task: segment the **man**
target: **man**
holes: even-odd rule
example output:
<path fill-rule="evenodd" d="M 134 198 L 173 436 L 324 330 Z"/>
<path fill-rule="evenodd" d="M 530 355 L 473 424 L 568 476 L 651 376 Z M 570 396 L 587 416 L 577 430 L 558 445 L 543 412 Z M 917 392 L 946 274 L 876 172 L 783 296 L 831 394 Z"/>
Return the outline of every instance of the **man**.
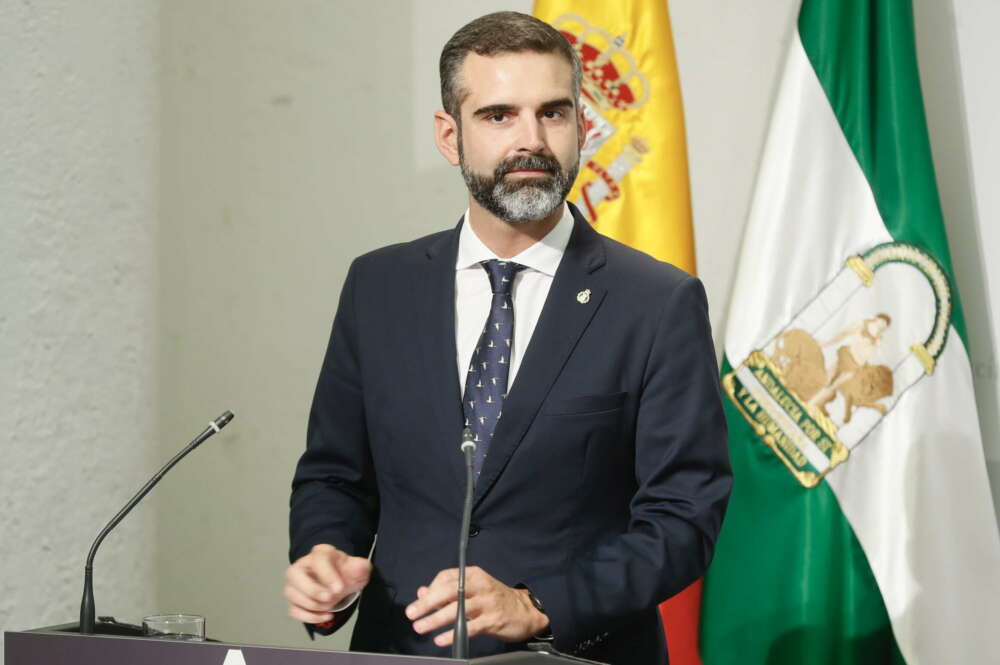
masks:
<path fill-rule="evenodd" d="M 597 234 L 565 199 L 576 174 L 584 135 L 580 101 L 580 64 L 560 33 L 530 16 L 505 11 L 476 19 L 452 36 L 441 56 L 443 110 L 435 115 L 435 141 L 445 159 L 460 167 L 470 192 L 468 211 L 456 229 L 370 253 L 355 260 L 346 279 L 310 415 L 308 442 L 295 474 L 291 504 L 291 561 L 285 591 L 291 616 L 324 633 L 337 628 L 357 606 L 359 614 L 351 646 L 355 650 L 447 656 L 456 614 L 457 545 L 464 484 L 461 434 L 468 425 L 478 441 L 466 592 L 472 656 L 517 649 L 533 638 L 553 638 L 556 648 L 612 663 L 664 663 L 667 657 L 656 605 L 701 576 L 711 557 L 731 484 L 724 423 L 704 292 L 697 279 Z"/>

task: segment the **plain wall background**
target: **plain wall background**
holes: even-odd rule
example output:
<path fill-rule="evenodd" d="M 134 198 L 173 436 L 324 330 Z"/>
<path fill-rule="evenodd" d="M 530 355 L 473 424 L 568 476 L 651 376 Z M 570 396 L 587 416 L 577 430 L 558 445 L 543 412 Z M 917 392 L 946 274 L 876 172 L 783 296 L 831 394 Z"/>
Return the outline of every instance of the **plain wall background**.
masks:
<path fill-rule="evenodd" d="M 437 58 L 444 41 L 467 20 L 495 9 L 531 10 L 531 0 L 499 1 L 184 0 L 102 3 L 104 12 L 49 0 L 0 10 L 0 33 L 18 56 L 0 61 L 0 79 L 20 102 L 0 115 L 3 308 L 0 320 L 0 361 L 9 465 L 4 468 L 0 536 L 3 558 L 0 624 L 8 630 L 74 619 L 79 598 L 78 570 L 92 536 L 143 479 L 227 407 L 237 414 L 231 426 L 178 466 L 102 551 L 97 593 L 98 611 L 136 620 L 149 611 L 182 610 L 206 614 L 210 636 L 234 641 L 344 649 L 348 632 L 314 644 L 286 614 L 280 591 L 287 559 L 287 500 L 293 466 L 303 447 L 307 413 L 343 278 L 354 255 L 453 226 L 467 204 L 461 177 L 433 148 L 431 114 L 438 106 Z M 724 336 L 731 283 L 773 98 L 799 1 L 673 0 L 671 10 L 685 105 L 699 271 L 708 291 L 716 340 Z M 1000 196 L 990 184 L 1000 175 L 1000 90 L 990 67 L 1000 55 L 988 27 L 1000 23 L 1000 7 L 986 0 L 915 0 L 919 57 L 938 176 L 968 322 L 980 415 L 994 479 L 1000 474 L 996 332 L 1000 323 L 1000 271 L 986 257 L 1000 246 L 1000 233 L 987 222 L 1000 214 Z M 78 89 L 50 76 L 46 95 L 23 94 L 37 60 L 48 72 L 68 66 L 88 83 Z M 51 489 L 30 495 L 24 477 L 74 489 L 73 502 L 86 507 L 65 531 L 57 523 L 67 498 Z M 35 349 L 44 336 L 69 333 L 92 340 L 58 356 Z M 89 461 L 81 475 L 73 452 L 47 462 L 60 449 L 99 451 L 105 466 Z M 54 520 L 61 535 L 56 554 L 41 556 Z M 98 175 L 72 176 L 80 160 L 94 160 Z M 59 427 L 36 429 L 52 409 L 60 409 Z M 38 576 L 47 578 L 43 606 L 35 602 Z M 43 140 L 50 152 L 13 149 Z M 126 266 L 122 286 L 111 287 L 117 266 Z M 32 252 L 37 246 L 61 248 L 54 256 Z M 106 368 L 103 357 L 132 358 Z"/>
<path fill-rule="evenodd" d="M 156 260 L 159 118 L 159 0 L 100 1 L 48 0 L 42 3 L 0 2 L 0 88 L 4 93 L 0 112 L 0 442 L 0 630 L 19 629 L 76 621 L 81 596 L 84 559 L 99 529 L 146 479 L 157 457 L 157 264 Z M 95 596 L 99 611 L 133 619 L 155 605 L 153 510 L 136 512 L 104 546 L 95 563 Z"/>

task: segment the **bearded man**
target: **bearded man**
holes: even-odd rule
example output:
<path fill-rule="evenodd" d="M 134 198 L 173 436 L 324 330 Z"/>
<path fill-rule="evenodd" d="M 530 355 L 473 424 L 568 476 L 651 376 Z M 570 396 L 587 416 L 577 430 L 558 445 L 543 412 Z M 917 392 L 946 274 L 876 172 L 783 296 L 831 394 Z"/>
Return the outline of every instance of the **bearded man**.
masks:
<path fill-rule="evenodd" d="M 290 522 L 291 546 L 285 593 L 291 614 L 312 632 L 331 633 L 358 607 L 352 650 L 448 656 L 456 614 L 457 544 L 464 490 L 464 467 L 459 445 L 465 426 L 476 438 L 475 482 L 466 595 L 473 657 L 518 649 L 532 639 L 552 639 L 557 649 L 610 663 L 663 664 L 667 653 L 656 605 L 700 577 L 711 559 L 731 485 L 717 370 L 704 291 L 697 279 L 598 234 L 565 199 L 577 172 L 584 135 L 578 57 L 558 31 L 529 16 L 506 11 L 482 17 L 461 28 L 443 48 L 440 63 L 443 110 L 435 114 L 435 141 L 443 157 L 460 168 L 469 190 L 468 208 L 456 228 L 356 258 L 346 278 L 311 410 L 306 449 L 294 474 Z"/>

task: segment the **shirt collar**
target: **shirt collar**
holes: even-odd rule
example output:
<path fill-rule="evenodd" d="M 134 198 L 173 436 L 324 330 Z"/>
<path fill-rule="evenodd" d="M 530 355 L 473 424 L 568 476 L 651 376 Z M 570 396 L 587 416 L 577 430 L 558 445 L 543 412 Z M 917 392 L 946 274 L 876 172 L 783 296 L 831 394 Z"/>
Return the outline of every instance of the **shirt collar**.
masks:
<path fill-rule="evenodd" d="M 560 219 L 550 232 L 540 240 L 513 257 L 506 259 L 550 276 L 554 276 L 571 236 L 574 221 L 568 205 L 563 202 L 563 213 Z M 468 222 L 469 211 L 467 209 L 460 232 L 456 266 L 456 270 L 470 268 L 483 261 L 499 258 L 478 237 Z"/>

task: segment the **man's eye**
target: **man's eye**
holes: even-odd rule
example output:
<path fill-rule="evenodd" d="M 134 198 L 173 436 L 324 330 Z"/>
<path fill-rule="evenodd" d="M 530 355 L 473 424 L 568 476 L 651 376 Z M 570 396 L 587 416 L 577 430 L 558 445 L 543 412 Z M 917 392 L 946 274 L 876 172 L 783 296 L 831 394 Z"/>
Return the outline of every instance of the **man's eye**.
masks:
<path fill-rule="evenodd" d="M 549 119 L 559 119 L 564 117 L 564 112 L 557 110 L 549 110 L 544 113 L 545 117 Z"/>
<path fill-rule="evenodd" d="M 495 113 L 488 116 L 488 121 L 495 123 L 503 122 L 506 118 L 506 114 L 502 113 Z"/>

